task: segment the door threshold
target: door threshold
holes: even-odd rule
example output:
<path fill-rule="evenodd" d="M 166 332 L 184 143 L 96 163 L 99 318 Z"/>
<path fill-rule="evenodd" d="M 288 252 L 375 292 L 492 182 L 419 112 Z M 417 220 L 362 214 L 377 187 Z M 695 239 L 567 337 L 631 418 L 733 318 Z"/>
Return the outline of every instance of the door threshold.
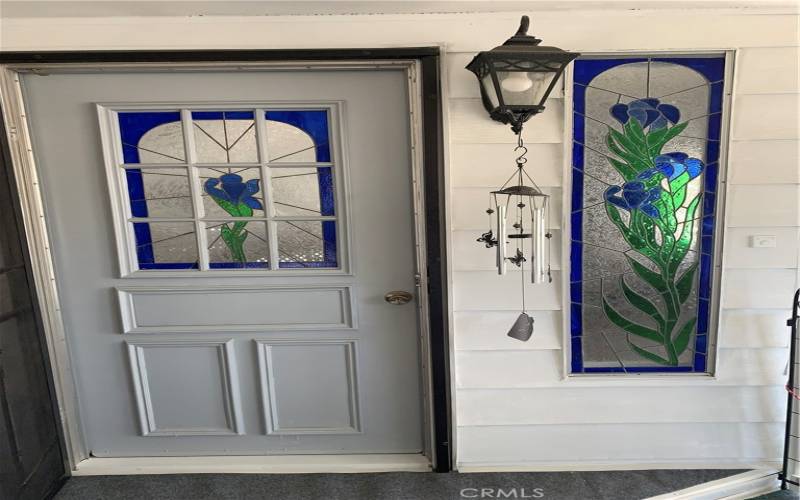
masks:
<path fill-rule="evenodd" d="M 118 475 L 230 473 L 272 474 L 323 473 L 411 472 L 431 472 L 430 460 L 422 454 L 352 454 L 350 455 L 284 455 L 262 456 L 203 456 L 181 457 L 126 457 L 104 458 L 92 457 L 79 462 L 72 472 L 72 476 Z"/>

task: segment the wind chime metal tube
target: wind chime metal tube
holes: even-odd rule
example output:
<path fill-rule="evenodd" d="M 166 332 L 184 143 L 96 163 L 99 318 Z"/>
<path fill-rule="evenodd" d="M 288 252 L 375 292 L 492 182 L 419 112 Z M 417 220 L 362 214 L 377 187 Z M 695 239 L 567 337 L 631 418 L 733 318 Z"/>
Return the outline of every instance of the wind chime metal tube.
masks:
<path fill-rule="evenodd" d="M 506 251 L 507 229 L 507 208 L 505 204 L 502 203 L 498 204 L 496 203 L 497 223 L 497 259 L 498 275 L 505 275 L 507 270 L 507 256 Z"/>
<path fill-rule="evenodd" d="M 547 249 L 546 237 L 547 233 L 546 227 L 547 223 L 547 198 L 542 198 L 542 206 L 536 206 L 532 207 L 532 237 L 533 241 L 532 258 L 532 282 L 536 285 L 547 281 L 546 275 L 549 257 L 546 253 Z M 535 197 L 531 203 L 535 205 L 539 202 Z"/>

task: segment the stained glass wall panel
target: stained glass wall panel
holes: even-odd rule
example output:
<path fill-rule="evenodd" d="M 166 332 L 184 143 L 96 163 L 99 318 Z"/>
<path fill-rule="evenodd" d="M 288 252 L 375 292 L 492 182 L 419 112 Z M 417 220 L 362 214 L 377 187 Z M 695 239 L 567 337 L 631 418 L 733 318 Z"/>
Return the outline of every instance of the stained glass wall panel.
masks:
<path fill-rule="evenodd" d="M 721 57 L 586 58 L 575 61 L 573 95 L 573 136 L 570 271 L 571 368 L 573 373 L 612 372 L 708 372 L 710 325 L 720 144 L 725 58 Z"/>

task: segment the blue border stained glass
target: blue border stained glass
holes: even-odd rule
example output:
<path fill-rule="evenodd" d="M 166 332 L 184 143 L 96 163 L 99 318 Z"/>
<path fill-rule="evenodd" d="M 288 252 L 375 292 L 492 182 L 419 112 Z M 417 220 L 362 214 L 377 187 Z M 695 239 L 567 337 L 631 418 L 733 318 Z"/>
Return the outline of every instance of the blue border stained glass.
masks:
<path fill-rule="evenodd" d="M 140 164 L 139 142 L 146 133 L 159 126 L 182 121 L 179 111 L 126 111 L 117 113 L 123 163 Z M 331 159 L 328 114 L 328 110 L 267 110 L 264 115 L 267 120 L 285 123 L 301 129 L 311 137 L 314 143 L 316 163 L 330 163 Z M 156 262 L 149 222 L 132 222 L 139 270 L 165 269 L 199 269 L 199 262 Z M 338 268 L 337 236 L 336 221 L 325 220 L 321 221 L 323 252 L 322 260 L 307 262 L 279 262 L 279 268 Z M 136 218 L 150 218 L 142 170 L 137 168 L 128 168 L 125 172 L 131 215 Z M 320 192 L 320 216 L 333 216 L 335 211 L 333 170 L 328 166 L 321 166 L 316 169 Z M 209 269 L 262 268 L 268 267 L 265 262 L 246 262 L 242 265 L 237 263 L 209 262 Z M 204 120 L 223 119 L 223 111 L 192 111 L 192 118 Z M 225 119 L 253 119 L 253 111 L 224 111 Z M 184 158 L 171 157 L 177 162 L 185 162 Z M 175 168 L 185 168 L 179 164 Z"/>
<path fill-rule="evenodd" d="M 163 112 L 118 112 L 118 118 L 123 160 L 127 164 L 140 164 L 140 159 L 138 146 L 141 139 L 146 133 L 158 126 L 181 121 L 180 111 L 165 111 Z M 198 263 L 159 263 L 155 262 L 150 224 L 146 222 L 134 222 L 133 227 L 139 268 L 143 270 L 160 269 L 199 269 Z M 149 216 L 143 177 L 141 169 L 126 169 L 126 179 L 130 208 L 132 217 L 145 218 Z M 175 161 L 186 161 L 177 157 Z"/>
<path fill-rule="evenodd" d="M 575 374 L 586 373 L 662 373 L 675 372 L 706 373 L 708 369 L 709 332 L 713 278 L 714 240 L 716 218 L 715 209 L 719 177 L 720 140 L 722 125 L 723 90 L 725 67 L 725 56 L 709 57 L 670 57 L 588 58 L 575 60 L 573 76 L 573 121 L 570 264 L 570 322 L 571 372 Z M 667 366 L 657 363 L 638 363 L 633 366 L 610 362 L 607 367 L 598 362 L 586 367 L 584 356 L 583 321 L 584 281 L 583 258 L 584 240 L 584 192 L 587 179 L 584 169 L 586 158 L 586 90 L 594 79 L 608 70 L 630 63 L 643 63 L 648 61 L 674 64 L 692 69 L 704 77 L 709 88 L 707 113 L 708 121 L 706 140 L 699 223 L 699 275 L 696 279 L 697 301 L 697 316 L 694 329 L 693 356 L 676 366 Z M 638 123 L 647 124 L 652 118 L 649 114 Z M 622 206 L 631 197 L 615 199 Z M 654 117 L 658 115 L 654 110 L 647 110 Z M 665 109 L 664 116 L 668 116 L 670 111 Z"/>
<path fill-rule="evenodd" d="M 265 112 L 266 119 L 292 125 L 306 132 L 312 139 L 315 145 L 316 161 L 322 163 L 331 162 L 330 145 L 330 140 L 327 111 L 322 110 L 300 111 L 269 110 Z M 306 268 L 310 267 L 327 268 L 338 267 L 337 250 L 336 223 L 332 221 L 322 221 L 323 260 L 318 262 L 279 262 L 279 268 Z M 328 194 L 333 192 L 333 175 L 330 167 L 317 167 L 317 174 L 320 191 L 320 210 L 322 216 L 329 216 L 334 214 L 334 198 Z"/>

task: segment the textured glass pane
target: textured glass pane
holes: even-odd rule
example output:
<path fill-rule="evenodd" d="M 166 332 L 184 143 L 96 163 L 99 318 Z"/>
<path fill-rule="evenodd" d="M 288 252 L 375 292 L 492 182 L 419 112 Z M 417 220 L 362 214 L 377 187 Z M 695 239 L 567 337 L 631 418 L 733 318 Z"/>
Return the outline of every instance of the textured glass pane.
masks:
<path fill-rule="evenodd" d="M 612 349 L 610 343 L 602 333 L 599 335 L 586 336 L 583 345 L 583 355 L 586 360 L 586 366 L 592 366 L 592 364 L 606 366 L 621 367 L 618 354 Z M 601 317 L 601 314 L 596 315 Z"/>
<path fill-rule="evenodd" d="M 168 269 L 197 268 L 197 262 L 198 256 L 194 223 L 188 222 L 138 222 L 133 224 L 137 245 L 137 253 L 140 269 Z"/>
<path fill-rule="evenodd" d="M 583 264 L 584 270 L 583 279 L 586 280 L 615 277 L 628 271 L 628 265 L 624 254 L 621 252 L 600 247 L 587 243 L 584 244 Z"/>
<path fill-rule="evenodd" d="M 677 67 L 673 63 L 653 61 L 650 67 L 650 95 L 662 99 L 669 95 L 691 89 L 701 85 L 705 85 L 708 81 L 702 74 L 690 68 L 684 67 Z"/>
<path fill-rule="evenodd" d="M 196 159 L 197 163 L 253 163 L 258 162 L 258 153 L 256 143 L 255 125 L 252 112 L 246 111 L 227 111 L 223 112 L 211 111 L 196 112 L 192 113 Z"/>
<path fill-rule="evenodd" d="M 612 118 L 609 111 L 613 105 L 622 102 L 630 102 L 628 98 L 612 91 L 598 89 L 593 87 L 590 87 L 585 89 L 586 97 L 586 102 L 585 113 L 587 117 L 587 123 L 595 123 L 600 122 L 603 130 L 610 126 L 618 130 L 622 129 L 621 125 Z"/>
<path fill-rule="evenodd" d="M 583 210 L 583 229 L 582 240 L 592 244 L 611 249 L 621 251 L 626 251 L 630 249 L 629 243 L 615 234 L 616 227 L 612 221 L 608 217 L 605 205 L 597 205 Z"/>
<path fill-rule="evenodd" d="M 604 147 L 599 152 L 588 150 L 584 151 L 584 162 L 585 168 L 591 178 L 596 179 L 597 181 L 612 185 L 619 184 L 625 180 L 618 171 L 609 163 L 606 148 Z"/>
<path fill-rule="evenodd" d="M 319 215 L 334 215 L 333 176 L 331 167 L 322 167 L 320 168 L 277 168 L 272 170 L 272 193 L 277 215 L 296 215 L 300 216 Z"/>
<path fill-rule="evenodd" d="M 684 130 L 681 135 L 705 140 L 707 138 L 708 126 L 709 102 L 709 88 L 706 84 L 702 86 L 690 89 L 682 92 L 678 92 L 664 98 L 660 99 L 660 102 L 674 106 L 680 110 L 686 110 L 680 118 L 680 122 L 687 122 L 687 126 Z"/>
<path fill-rule="evenodd" d="M 279 111 L 266 111 L 266 126 L 268 157 L 270 162 L 331 162 L 329 141 L 328 118 L 326 110 L 293 110 Z"/>
<path fill-rule="evenodd" d="M 144 111 L 146 112 L 119 112 L 118 117 L 123 158 L 124 163 L 132 164 L 139 163 L 174 163 L 185 162 L 184 141 L 180 113 L 175 111 L 161 112 Z"/>
<path fill-rule="evenodd" d="M 142 169 L 126 169 L 126 178 L 132 215 L 136 217 L 193 217 L 193 212 L 187 168 L 144 168 Z"/>
<path fill-rule="evenodd" d="M 281 221 L 277 223 L 278 245 L 280 260 L 280 267 L 284 268 L 301 267 L 337 267 L 337 242 L 335 222 L 331 221 Z"/>
<path fill-rule="evenodd" d="M 584 144 L 586 149 L 606 154 L 605 139 L 608 129 L 607 125 L 588 119 L 585 124 L 584 128 L 585 132 L 585 140 Z"/>
<path fill-rule="evenodd" d="M 578 180 L 573 186 L 573 199 L 572 264 L 580 273 L 572 273 L 573 335 L 577 335 L 579 352 L 573 352 L 572 367 L 574 372 L 706 371 L 706 363 L 711 277 L 710 255 L 713 250 L 715 193 L 719 134 L 719 116 L 710 112 L 712 104 L 721 100 L 721 86 L 706 85 L 722 78 L 723 58 L 677 58 L 636 62 L 615 59 L 576 61 L 575 112 L 583 117 L 576 122 L 576 149 L 582 153 L 574 161 Z"/>
<path fill-rule="evenodd" d="M 207 222 L 206 233 L 208 244 L 210 268 L 214 269 L 245 268 L 268 268 L 268 249 L 266 229 L 265 223 L 260 221 L 238 221 L 234 222 Z"/>
<path fill-rule="evenodd" d="M 237 168 L 231 169 L 223 167 L 217 168 L 198 168 L 198 172 L 205 214 L 206 218 L 245 217 L 264 217 L 264 202 L 263 185 L 261 180 L 259 168 Z"/>
<path fill-rule="evenodd" d="M 640 98 L 644 98 L 648 96 L 648 64 L 645 62 L 635 62 L 618 66 L 599 75 L 591 81 L 591 86 L 599 89 L 603 89 L 635 99 Z"/>

